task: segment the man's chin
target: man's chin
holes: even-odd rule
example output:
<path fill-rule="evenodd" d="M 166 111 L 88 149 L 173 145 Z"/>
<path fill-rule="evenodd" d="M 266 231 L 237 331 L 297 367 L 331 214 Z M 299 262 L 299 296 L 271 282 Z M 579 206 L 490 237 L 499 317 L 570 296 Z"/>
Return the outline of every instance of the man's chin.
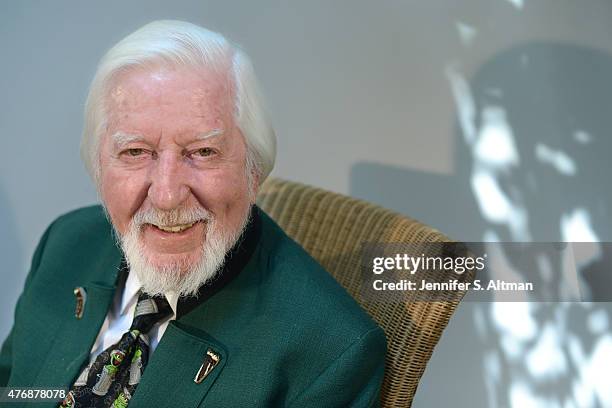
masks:
<path fill-rule="evenodd" d="M 135 273 L 142 286 L 144 291 L 152 295 L 157 295 L 172 292 L 182 296 L 189 296 L 197 294 L 199 287 L 210 281 L 222 265 L 226 254 L 227 248 L 217 244 L 214 238 L 201 249 L 192 253 L 172 254 L 154 252 L 149 254 L 146 247 L 138 245 L 132 246 L 127 244 L 123 247 L 131 272 Z M 143 250 L 132 250 L 139 247 Z"/>
<path fill-rule="evenodd" d="M 174 254 L 171 260 L 165 259 L 161 260 L 158 258 L 150 260 L 145 259 L 132 263 L 132 270 L 136 275 L 142 286 L 143 290 L 151 295 L 157 295 L 166 294 L 171 292 L 183 296 L 195 295 L 200 286 L 204 284 L 214 277 L 216 270 L 206 269 L 206 263 L 194 263 L 190 259 L 178 258 Z"/>
<path fill-rule="evenodd" d="M 150 254 L 145 251 L 144 255 L 146 262 L 150 267 L 153 270 L 160 274 L 175 274 L 180 276 L 184 276 L 196 269 L 198 264 L 201 260 L 202 254 L 200 250 L 198 254 L 158 254 L 160 253 Z"/>

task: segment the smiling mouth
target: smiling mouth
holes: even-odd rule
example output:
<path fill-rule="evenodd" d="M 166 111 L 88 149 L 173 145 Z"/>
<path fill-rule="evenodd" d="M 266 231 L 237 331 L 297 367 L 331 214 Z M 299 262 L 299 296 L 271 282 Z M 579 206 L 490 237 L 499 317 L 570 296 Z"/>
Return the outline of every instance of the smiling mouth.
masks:
<path fill-rule="evenodd" d="M 172 233 L 179 233 L 187 230 L 192 227 L 200 221 L 195 221 L 197 222 L 185 223 L 187 224 L 168 225 L 166 226 L 151 224 L 150 225 L 162 231 Z"/>

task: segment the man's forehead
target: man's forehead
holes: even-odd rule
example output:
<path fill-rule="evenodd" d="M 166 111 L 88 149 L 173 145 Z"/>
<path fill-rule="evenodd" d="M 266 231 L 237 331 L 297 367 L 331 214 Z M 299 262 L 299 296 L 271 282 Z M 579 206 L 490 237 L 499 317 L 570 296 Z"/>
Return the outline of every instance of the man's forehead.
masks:
<path fill-rule="evenodd" d="M 111 100 L 117 105 L 121 106 L 124 104 L 126 96 L 126 91 L 120 83 L 111 89 L 110 96 Z"/>
<path fill-rule="evenodd" d="M 196 104 L 203 104 L 212 100 L 216 103 L 226 103 L 232 100 L 232 89 L 229 72 L 219 72 L 206 67 L 194 66 L 176 66 L 154 65 L 134 68 L 117 73 L 110 82 L 109 95 L 111 102 L 116 105 L 123 106 L 128 102 L 132 104 L 154 100 L 158 98 L 167 98 L 177 95 L 188 98 Z"/>

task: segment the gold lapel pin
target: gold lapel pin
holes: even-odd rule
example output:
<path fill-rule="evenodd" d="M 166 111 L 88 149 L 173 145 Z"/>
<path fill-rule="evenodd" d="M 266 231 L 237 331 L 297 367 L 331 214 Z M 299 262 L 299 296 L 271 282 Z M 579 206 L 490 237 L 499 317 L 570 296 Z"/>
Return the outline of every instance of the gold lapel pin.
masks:
<path fill-rule="evenodd" d="M 76 300 L 75 316 L 77 319 L 81 319 L 83 315 L 85 303 L 87 297 L 85 289 L 82 287 L 77 287 L 73 290 L 74 296 L 75 294 Z"/>
<path fill-rule="evenodd" d="M 204 360 L 193 381 L 197 384 L 199 384 L 204 381 L 204 380 L 217 365 L 220 360 L 220 355 L 209 348 L 205 356 L 204 355 Z"/>

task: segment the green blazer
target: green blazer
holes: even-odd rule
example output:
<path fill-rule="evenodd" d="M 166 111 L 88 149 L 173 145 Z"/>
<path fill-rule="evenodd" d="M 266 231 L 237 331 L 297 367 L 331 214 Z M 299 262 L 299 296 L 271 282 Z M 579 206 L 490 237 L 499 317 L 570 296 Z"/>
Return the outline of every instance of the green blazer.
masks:
<path fill-rule="evenodd" d="M 219 285 L 170 324 L 152 355 L 130 404 L 129 408 L 148 407 L 363 407 L 378 406 L 379 389 L 383 376 L 386 343 L 384 333 L 333 278 L 261 210 L 254 207 L 259 224 L 252 237 L 253 247 L 235 273 Z M 14 325 L 0 352 L 0 386 L 19 387 L 69 388 L 86 360 L 114 297 L 122 258 L 121 250 L 116 246 L 111 227 L 99 205 L 74 211 L 59 218 L 47 228 L 35 252 L 25 286 L 16 306 Z M 222 356 L 219 363 L 200 384 L 194 380 L 209 348 Z M 86 299 L 81 319 L 75 317 L 75 287 L 84 287 Z M 57 400 L 45 405 L 56 406 Z"/>

